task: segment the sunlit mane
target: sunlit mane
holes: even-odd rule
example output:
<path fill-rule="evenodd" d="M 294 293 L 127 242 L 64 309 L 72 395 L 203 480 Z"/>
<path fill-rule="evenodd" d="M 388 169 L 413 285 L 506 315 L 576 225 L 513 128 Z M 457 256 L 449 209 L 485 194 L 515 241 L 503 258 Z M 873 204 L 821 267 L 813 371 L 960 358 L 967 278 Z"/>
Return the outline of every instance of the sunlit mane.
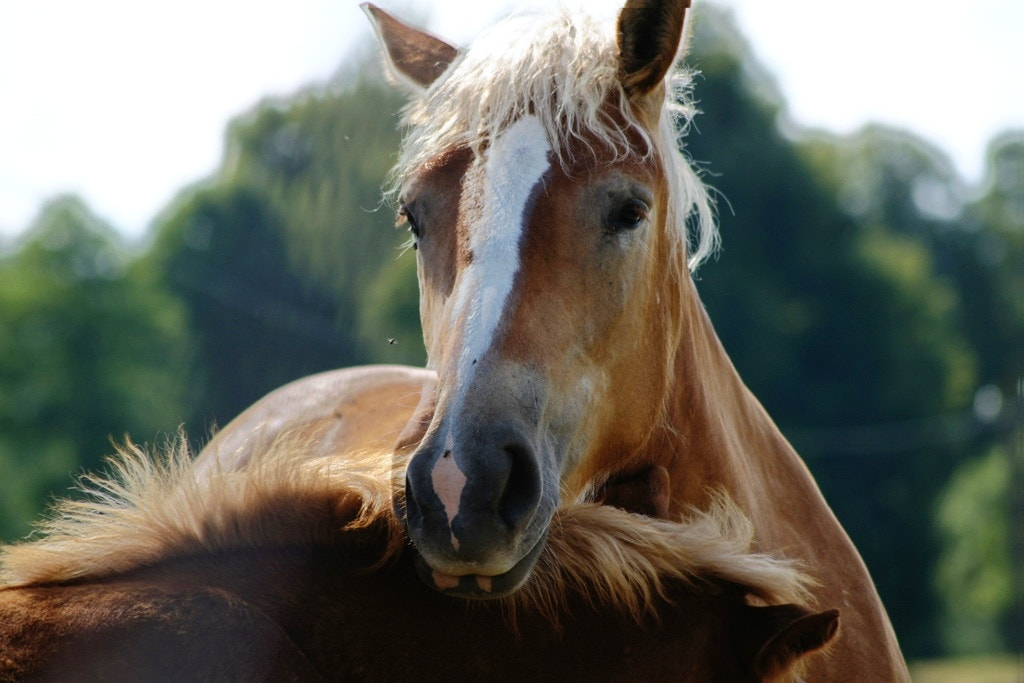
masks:
<path fill-rule="evenodd" d="M 660 154 L 673 193 L 668 224 L 675 228 L 693 269 L 714 250 L 718 239 L 706 189 L 678 149 L 678 143 L 694 112 L 687 98 L 692 74 L 681 69 L 670 75 L 667 89 L 669 93 L 658 131 L 648 131 L 634 115 L 620 82 L 618 50 L 613 34 L 605 24 L 563 9 L 550 13 L 514 16 L 500 23 L 478 38 L 424 94 L 407 105 L 403 120 L 407 131 L 393 176 L 394 187 L 436 155 L 450 149 L 467 146 L 478 150 L 526 112 L 537 116 L 546 129 L 557 162 L 568 167 L 571 143 L 593 136 L 624 158 L 634 154 Z M 625 116 L 625 126 L 609 117 L 603 109 L 608 103 L 615 103 Z M 638 135 L 644 143 L 639 150 L 634 141 Z"/>
<path fill-rule="evenodd" d="M 0 585 L 71 581 L 121 573 L 179 557 L 245 547 L 309 546 L 326 543 L 345 527 L 379 520 L 398 525 L 390 511 L 393 494 L 392 457 L 386 453 L 353 453 L 350 457 L 306 459 L 309 443 L 287 435 L 274 441 L 243 471 L 205 471 L 199 476 L 192 470 L 192 455 L 186 437 L 179 438 L 162 453 L 149 453 L 129 443 L 108 461 L 111 472 L 109 476 L 89 475 L 78 483 L 84 495 L 59 501 L 45 521 L 37 525 L 36 540 L 0 548 Z"/>
<path fill-rule="evenodd" d="M 0 585 L 24 585 L 98 579 L 171 560 L 236 548 L 273 548 L 334 545 L 345 549 L 351 529 L 378 525 L 390 542 L 380 555 L 367 558 L 368 565 L 385 562 L 409 545 L 403 529 L 392 514 L 392 498 L 400 491 L 393 458 L 388 453 L 362 453 L 304 461 L 308 443 L 285 436 L 240 471 L 194 475 L 185 438 L 161 454 L 148 454 L 136 447 L 125 447 L 111 462 L 113 476 L 88 478 L 83 486 L 87 497 L 62 501 L 34 541 L 0 548 Z M 613 607 L 638 617 L 651 609 L 669 581 L 684 581 L 699 589 L 708 579 L 730 582 L 769 602 L 808 601 L 809 580 L 790 563 L 750 552 L 753 528 L 735 506 L 720 497 L 708 511 L 696 511 L 680 522 L 650 519 L 609 507 L 586 502 L 565 504 L 556 513 L 545 548 L 531 578 L 521 590 L 503 600 L 510 611 L 529 610 L 557 621 L 571 594 L 584 595 L 596 604 Z"/>

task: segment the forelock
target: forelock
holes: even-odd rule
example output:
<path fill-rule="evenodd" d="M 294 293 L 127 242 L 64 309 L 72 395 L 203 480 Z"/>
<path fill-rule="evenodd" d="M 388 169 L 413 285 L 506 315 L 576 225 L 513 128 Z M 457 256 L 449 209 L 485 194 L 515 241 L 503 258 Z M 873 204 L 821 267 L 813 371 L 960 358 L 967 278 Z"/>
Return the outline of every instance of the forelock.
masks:
<path fill-rule="evenodd" d="M 402 181 L 439 154 L 466 146 L 478 152 L 526 113 L 537 116 L 547 133 L 554 161 L 566 169 L 573 163 L 572 150 L 599 144 L 612 151 L 616 160 L 660 154 L 673 198 L 669 219 L 680 237 L 680 252 L 688 252 L 691 268 L 712 251 L 717 240 L 713 216 L 705 187 L 677 148 L 694 112 L 689 102 L 690 72 L 678 69 L 669 76 L 667 101 L 658 128 L 649 131 L 636 115 L 619 80 L 619 52 L 612 26 L 582 13 L 561 9 L 552 12 L 520 14 L 500 22 L 475 40 L 434 84 L 404 109 L 402 120 L 405 133 L 397 165 L 392 172 L 391 193 L 399 192 Z M 621 113 L 611 116 L 609 104 Z"/>

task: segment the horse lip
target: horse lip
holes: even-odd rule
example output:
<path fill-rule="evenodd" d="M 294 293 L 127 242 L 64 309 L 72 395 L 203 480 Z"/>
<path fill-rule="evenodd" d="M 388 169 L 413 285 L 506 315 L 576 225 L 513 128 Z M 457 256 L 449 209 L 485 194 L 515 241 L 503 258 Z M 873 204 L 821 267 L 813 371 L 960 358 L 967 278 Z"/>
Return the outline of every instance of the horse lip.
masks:
<path fill-rule="evenodd" d="M 470 599 L 486 600 L 504 597 L 516 591 L 526 582 L 546 542 L 548 532 L 544 532 L 532 548 L 511 568 L 503 573 L 491 576 L 476 574 L 452 575 L 436 571 L 426 561 L 420 553 L 416 553 L 415 563 L 417 574 L 424 583 L 443 594 Z"/>

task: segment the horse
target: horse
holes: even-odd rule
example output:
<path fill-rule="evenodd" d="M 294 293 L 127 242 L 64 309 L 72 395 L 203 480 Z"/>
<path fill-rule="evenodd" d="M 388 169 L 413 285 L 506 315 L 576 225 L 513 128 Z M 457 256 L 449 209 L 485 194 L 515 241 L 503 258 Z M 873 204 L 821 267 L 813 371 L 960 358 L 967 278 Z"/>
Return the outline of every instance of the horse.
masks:
<path fill-rule="evenodd" d="M 714 331 L 694 287 L 692 272 L 716 247 L 713 213 L 705 186 L 679 149 L 690 116 L 686 72 L 675 68 L 687 21 L 689 0 L 627 0 L 613 28 L 563 10 L 546 17 L 518 17 L 497 25 L 464 50 L 367 5 L 391 78 L 411 96 L 403 115 L 404 138 L 391 186 L 417 258 L 421 319 L 428 358 L 426 369 L 378 366 L 338 370 L 299 380 L 264 397 L 217 433 L 197 457 L 193 477 L 214 479 L 251 472 L 259 454 L 288 433 L 302 438 L 309 463 L 365 451 L 392 453 L 393 515 L 411 546 L 407 561 L 443 610 L 536 597 L 565 527 L 561 510 L 580 505 L 631 516 L 605 549 L 614 557 L 638 559 L 674 539 L 668 528 L 725 496 L 753 523 L 751 550 L 796 561 L 819 582 L 810 588 L 810 603 L 840 608 L 844 625 L 825 656 L 808 658 L 805 675 L 811 680 L 910 680 L 897 641 L 866 567 L 800 458 L 738 376 Z M 96 576 L 112 576 L 109 563 L 140 556 L 138 547 L 127 553 L 118 536 L 108 555 L 78 546 L 72 562 L 21 562 L 32 550 L 8 551 L 6 567 L 37 566 L 3 593 L 6 599 Z M 583 607 L 602 611 L 620 592 L 593 592 L 599 581 L 579 592 Z M 623 542 L 639 529 L 654 530 L 636 556 L 623 557 Z M 583 637 L 576 644 L 591 656 L 598 656 Z M 612 533 L 598 524 L 592 533 Z"/>
<path fill-rule="evenodd" d="M 677 67 L 688 24 L 689 0 L 627 0 L 613 28 L 569 11 L 519 16 L 499 23 L 463 50 L 366 4 L 391 79 L 410 96 L 402 117 L 403 139 L 389 189 L 416 254 L 427 368 L 372 366 L 318 374 L 271 393 L 218 432 L 199 459 L 222 468 L 245 467 L 249 451 L 284 428 L 305 430 L 317 444 L 312 454 L 360 448 L 391 448 L 407 466 L 397 511 L 416 550 L 420 579 L 453 598 L 486 599 L 521 591 L 545 546 L 560 501 L 597 500 L 608 482 L 632 481 L 649 515 L 674 520 L 691 507 L 706 507 L 714 490 L 724 490 L 755 524 L 755 548 L 799 560 L 821 581 L 814 598 L 843 610 L 844 629 L 830 655 L 811 664 L 814 679 L 909 680 L 906 663 L 867 568 L 805 465 L 732 366 L 699 299 L 691 273 L 718 244 L 713 209 L 706 186 L 681 151 L 692 114 L 690 72 Z"/>
<path fill-rule="evenodd" d="M 44 538 L 7 548 L 0 597 L 0 681 L 176 681 L 609 680 L 792 681 L 810 655 L 826 647 L 838 630 L 837 610 L 816 611 L 785 601 L 806 599 L 808 582 L 792 563 L 749 552 L 753 531 L 738 509 L 721 496 L 711 508 L 675 523 L 639 515 L 606 504 L 576 503 L 561 506 L 528 588 L 486 603 L 454 600 L 419 582 L 403 524 L 393 515 L 394 482 L 390 452 L 354 452 L 310 459 L 305 438 L 282 438 L 255 452 L 249 466 L 237 472 L 196 472 L 184 438 L 168 457 L 155 457 L 136 448 L 125 448 L 114 462 L 115 477 L 91 479 L 84 498 L 65 501 L 44 527 Z"/>

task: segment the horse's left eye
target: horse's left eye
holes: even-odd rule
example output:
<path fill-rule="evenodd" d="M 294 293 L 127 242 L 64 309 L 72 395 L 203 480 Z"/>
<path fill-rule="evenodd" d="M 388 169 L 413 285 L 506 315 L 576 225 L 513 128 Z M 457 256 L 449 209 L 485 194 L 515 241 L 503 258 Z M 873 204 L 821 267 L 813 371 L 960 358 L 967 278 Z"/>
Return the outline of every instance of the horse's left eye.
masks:
<path fill-rule="evenodd" d="M 643 200 L 633 198 L 627 201 L 615 208 L 609 216 L 609 226 L 616 231 L 634 230 L 642 224 L 649 214 L 649 207 Z"/>

